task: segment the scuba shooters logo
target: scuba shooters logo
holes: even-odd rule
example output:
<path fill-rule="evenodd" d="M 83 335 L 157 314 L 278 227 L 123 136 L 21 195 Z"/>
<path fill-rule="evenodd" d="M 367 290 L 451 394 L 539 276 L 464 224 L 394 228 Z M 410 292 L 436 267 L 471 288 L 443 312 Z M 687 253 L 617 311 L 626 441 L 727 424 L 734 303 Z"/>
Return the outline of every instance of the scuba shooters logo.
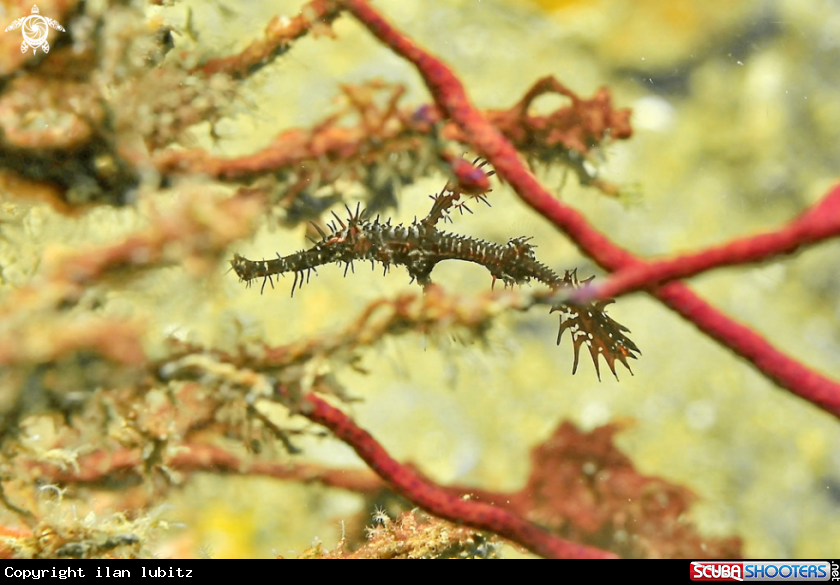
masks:
<path fill-rule="evenodd" d="M 743 564 L 736 562 L 691 562 L 691 581 L 716 581 L 720 580 L 731 581 L 743 581 Z"/>
<path fill-rule="evenodd" d="M 696 581 L 831 581 L 832 569 L 831 565 L 837 566 L 837 563 L 830 563 L 826 561 L 692 561 L 690 568 L 690 580 Z"/>
<path fill-rule="evenodd" d="M 33 5 L 30 16 L 20 18 L 11 23 L 4 31 L 8 32 L 22 27 L 23 42 L 21 46 L 21 52 L 25 54 L 30 46 L 33 50 L 36 54 L 39 47 L 46 53 L 51 49 L 47 41 L 48 27 L 62 32 L 66 32 L 64 28 L 55 20 L 40 15 L 37 5 Z"/>

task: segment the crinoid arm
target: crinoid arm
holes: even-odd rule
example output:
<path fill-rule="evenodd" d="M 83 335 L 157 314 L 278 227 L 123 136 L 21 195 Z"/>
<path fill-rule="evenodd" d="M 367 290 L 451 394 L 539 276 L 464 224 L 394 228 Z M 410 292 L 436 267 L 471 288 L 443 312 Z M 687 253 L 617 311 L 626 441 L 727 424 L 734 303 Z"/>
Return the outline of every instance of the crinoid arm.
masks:
<path fill-rule="evenodd" d="M 603 357 L 614 376 L 618 379 L 614 365 L 617 359 L 633 374 L 626 358 L 636 359 L 641 352 L 634 342 L 625 335 L 630 330 L 609 317 L 603 309 L 614 300 L 607 300 L 587 305 L 563 304 L 552 308 L 551 312 L 560 311 L 560 323 L 557 341 L 558 346 L 565 331 L 569 329 L 572 339 L 574 352 L 573 375 L 578 368 L 580 347 L 585 344 L 589 351 L 599 380 L 600 380 L 599 357 Z M 568 286 L 577 287 L 588 282 L 594 277 L 581 281 L 577 280 L 576 271 L 566 271 L 564 282 Z"/>

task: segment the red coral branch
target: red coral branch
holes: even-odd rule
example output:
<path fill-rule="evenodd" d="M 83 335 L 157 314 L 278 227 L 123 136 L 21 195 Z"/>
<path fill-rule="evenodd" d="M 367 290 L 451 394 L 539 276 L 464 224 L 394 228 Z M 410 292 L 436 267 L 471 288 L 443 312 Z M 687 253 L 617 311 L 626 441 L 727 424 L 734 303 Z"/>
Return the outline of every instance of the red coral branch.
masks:
<path fill-rule="evenodd" d="M 365 0 L 343 0 L 349 11 L 381 41 L 416 67 L 438 105 L 470 138 L 472 147 L 491 163 L 500 178 L 508 183 L 523 201 L 569 236 L 582 251 L 608 271 L 644 266 L 642 261 L 610 240 L 591 226 L 582 214 L 558 201 L 539 183 L 519 157 L 517 151 L 498 129 L 492 126 L 471 103 L 462 84 L 449 68 L 393 27 Z M 738 323 L 704 301 L 683 284 L 675 282 L 651 293 L 666 305 L 694 324 L 702 331 L 750 362 L 761 372 L 780 386 L 840 417 L 840 384 L 813 371 L 778 350 L 749 328 Z"/>
<path fill-rule="evenodd" d="M 471 164 L 436 144 L 431 138 L 438 129 L 445 142 L 469 143 L 469 137 L 434 106 L 400 106 L 405 90 L 402 85 L 390 85 L 381 81 L 373 81 L 359 85 L 343 85 L 342 92 L 350 105 L 321 120 L 310 128 L 291 128 L 280 133 L 265 148 L 240 156 L 228 157 L 215 155 L 203 149 L 172 148 L 154 154 L 154 164 L 161 173 L 199 173 L 226 180 L 248 179 L 286 169 L 302 176 L 297 180 L 298 189 L 316 179 L 322 185 L 335 181 L 339 176 L 353 176 L 355 164 L 361 167 L 374 165 L 378 159 L 415 154 L 426 149 L 429 153 L 416 158 L 446 163 L 441 170 L 453 172 L 456 179 L 463 180 L 459 167 L 484 179 L 485 175 Z M 531 161 L 560 161 L 576 173 L 583 184 L 592 185 L 611 196 L 620 192 L 617 187 L 593 175 L 584 162 L 592 149 L 616 140 L 628 139 L 632 133 L 629 122 L 630 109 L 613 109 L 609 91 L 603 87 L 589 99 L 579 96 L 551 76 L 537 81 L 521 100 L 508 109 L 484 111 L 483 115 L 506 136 L 520 153 Z M 532 115 L 528 109 L 535 98 L 550 91 L 568 98 L 572 102 L 544 115 Z M 292 187 L 285 197 L 294 196 L 296 190 Z M 489 186 L 484 185 L 477 191 L 486 192 Z M 461 180 L 460 189 L 468 190 Z"/>
<path fill-rule="evenodd" d="M 750 328 L 728 317 L 713 307 L 680 283 L 670 283 L 654 293 L 663 303 L 694 324 L 697 328 L 751 362 L 758 370 L 780 386 L 818 406 L 840 419 L 840 385 L 803 365 L 776 348 Z"/>
<path fill-rule="evenodd" d="M 451 494 L 445 489 L 426 480 L 392 458 L 370 434 L 356 424 L 351 418 L 316 395 L 311 393 L 304 398 L 301 414 L 313 421 L 326 427 L 338 438 L 353 448 L 372 470 L 403 496 L 436 516 L 500 535 L 521 545 L 539 555 L 552 558 L 615 558 L 612 553 L 595 548 L 570 542 L 551 535 L 539 527 L 504 509 L 480 502 L 461 498 Z"/>
<path fill-rule="evenodd" d="M 210 74 L 222 72 L 242 77 L 265 65 L 275 57 L 285 52 L 293 41 L 303 37 L 318 26 L 327 28 L 339 15 L 340 11 L 331 0 L 313 0 L 302 8 L 299 14 L 293 18 L 276 17 L 267 25 L 264 38 L 253 42 L 240 54 L 209 60 L 199 68 L 205 73 Z"/>
<path fill-rule="evenodd" d="M 722 245 L 697 252 L 659 261 L 642 263 L 618 270 L 605 281 L 577 289 L 571 296 L 571 300 L 581 302 L 608 299 L 643 289 L 649 289 L 669 281 L 681 279 L 696 275 L 714 268 L 742 264 L 760 262 L 778 255 L 792 254 L 804 246 L 840 235 L 840 185 L 833 188 L 821 201 L 785 227 L 776 231 L 739 239 Z"/>

